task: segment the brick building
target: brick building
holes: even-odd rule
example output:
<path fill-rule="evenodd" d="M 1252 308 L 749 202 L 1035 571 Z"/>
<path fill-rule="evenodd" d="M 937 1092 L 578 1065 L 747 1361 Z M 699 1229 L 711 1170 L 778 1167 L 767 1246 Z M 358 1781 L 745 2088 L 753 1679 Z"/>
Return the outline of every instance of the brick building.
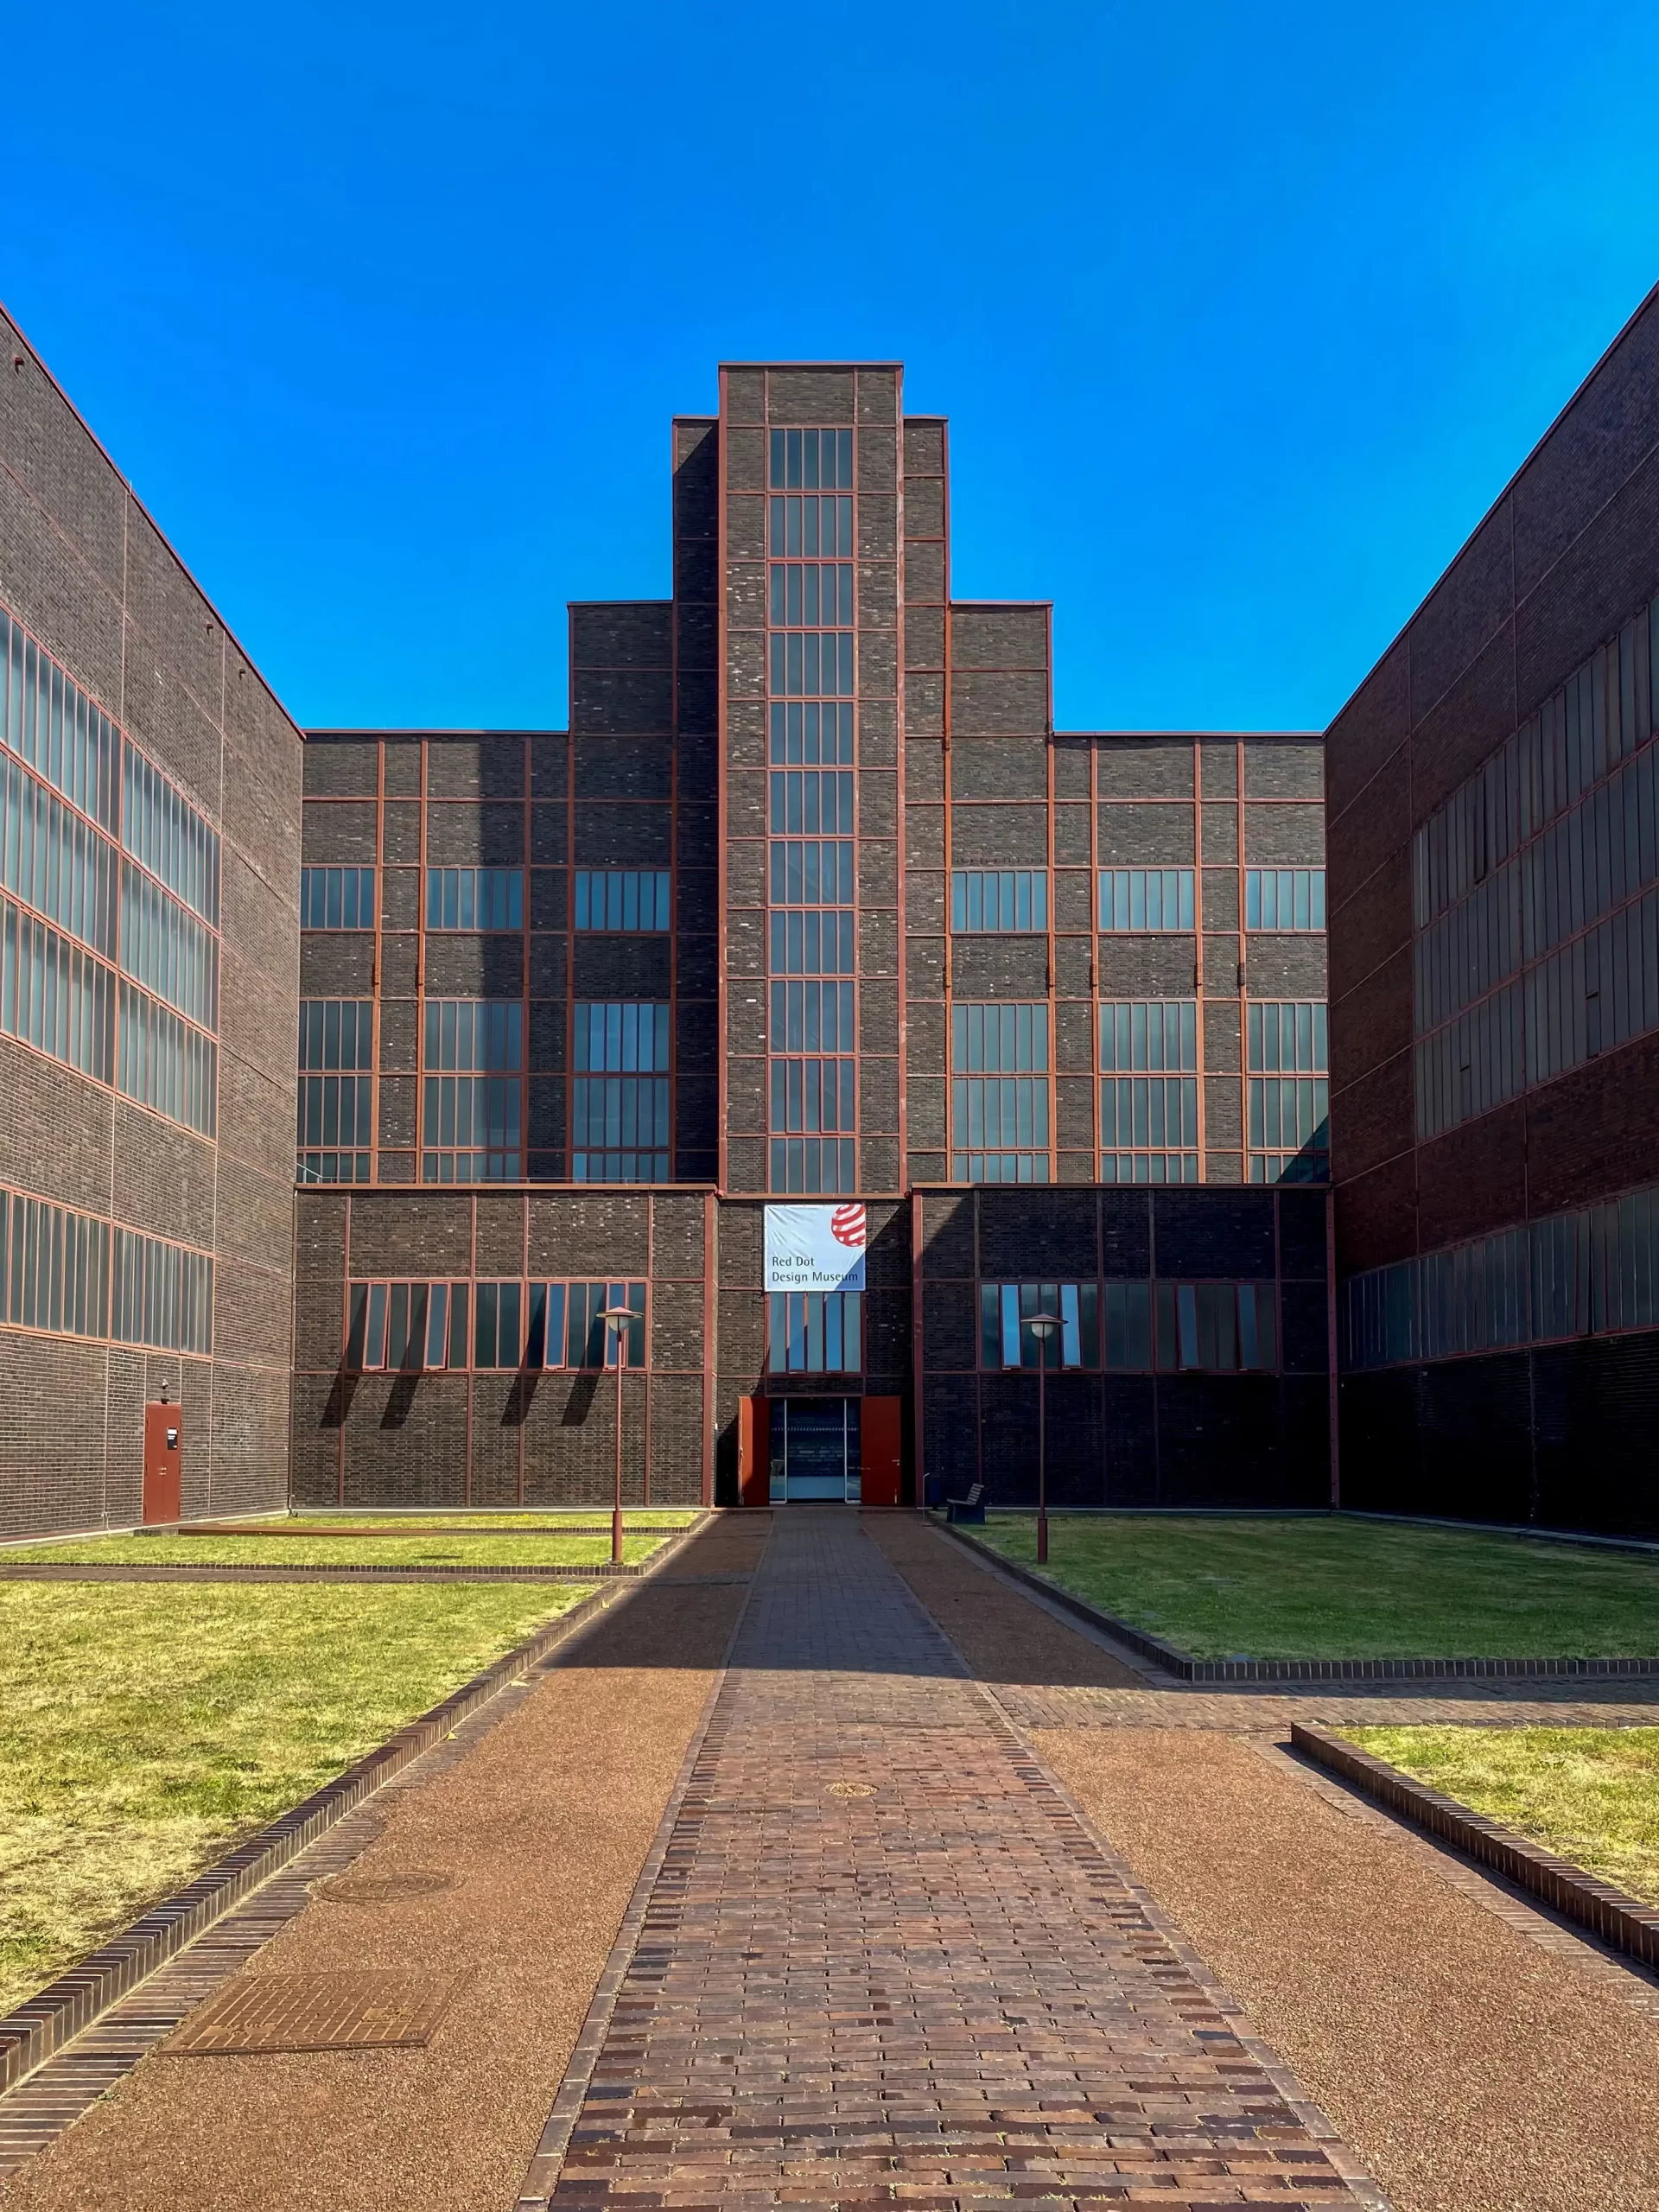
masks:
<path fill-rule="evenodd" d="M 897 365 L 724 367 L 718 414 L 672 425 L 673 599 L 572 607 L 568 731 L 309 733 L 305 756 L 293 1487 L 303 1503 L 556 1502 L 603 1497 L 613 1477 L 617 1398 L 601 1307 L 632 1306 L 621 1395 L 627 1494 L 665 1500 L 830 1494 L 894 1499 L 983 1476 L 1005 1500 L 1033 1494 L 1038 1307 L 1060 1314 L 1046 1393 L 1051 1494 L 1076 1502 L 1320 1502 L 1330 1484 L 1325 1171 L 1323 785 L 1319 738 L 1054 733 L 1047 605 L 952 601 L 945 421 L 905 415 Z M 767 1289 L 766 1203 L 866 1208 L 866 1285 L 855 1292 Z"/>
<path fill-rule="evenodd" d="M 300 1504 L 591 1502 L 608 1494 L 619 1438 L 630 1498 L 909 1497 L 982 1478 L 1007 1501 L 1034 1494 L 1037 1405 L 1046 1395 L 1051 1496 L 1074 1503 L 1319 1503 L 1329 1494 L 1331 1416 L 1322 747 L 1319 737 L 1054 732 L 1047 606 L 951 600 L 946 423 L 905 414 L 896 364 L 725 367 L 718 414 L 672 425 L 673 598 L 572 607 L 566 730 L 297 733 L 31 350 L 8 324 L 0 413 L 0 774 L 5 778 L 0 1055 L 8 1109 L 0 1346 L 11 1398 L 0 1529 L 16 1533 Z M 782 1287 L 768 1236 L 835 1218 L 855 1270 Z M 1034 1313 L 1058 1317 L 1039 1392 Z"/>
<path fill-rule="evenodd" d="M 287 1490 L 294 1107 L 302 737 L 20 333 L 0 315 L 0 1350 L 7 1413 L 0 1427 L 0 1535 L 137 1521 L 142 1514 L 243 1512 L 281 1505 Z"/>
<path fill-rule="evenodd" d="M 1651 1418 L 1659 1399 L 1659 826 L 1654 744 L 1659 621 L 1659 296 L 1649 296 L 1479 525 L 1446 574 L 1333 724 L 1328 736 L 1336 1212 L 1342 1289 L 1342 1461 L 1344 1502 L 1505 1521 L 1659 1533 Z"/>

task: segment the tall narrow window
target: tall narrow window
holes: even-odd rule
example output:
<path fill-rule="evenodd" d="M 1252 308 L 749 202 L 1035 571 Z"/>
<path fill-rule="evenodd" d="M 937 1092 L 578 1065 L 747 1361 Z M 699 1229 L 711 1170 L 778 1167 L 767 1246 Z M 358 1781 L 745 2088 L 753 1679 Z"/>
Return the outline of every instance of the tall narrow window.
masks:
<path fill-rule="evenodd" d="M 1100 1009 L 1102 1181 L 1147 1183 L 1196 1182 L 1198 1179 L 1197 1005 L 1195 1000 L 1105 1002 Z"/>
<path fill-rule="evenodd" d="M 861 1326 L 861 1294 L 855 1293 L 768 1293 L 769 1365 L 772 1372 L 859 1372 L 862 1367 Z"/>
<path fill-rule="evenodd" d="M 310 1001 L 301 1002 L 300 1017 L 296 1179 L 302 1183 L 367 1182 L 371 1173 L 373 1007 L 372 1001 Z"/>
<path fill-rule="evenodd" d="M 1248 1005 L 1246 1027 L 1249 1173 L 1250 1181 L 1325 1181 L 1329 1174 L 1329 1096 L 1326 1006 L 1319 1001 L 1260 1001 Z"/>
<path fill-rule="evenodd" d="M 579 1002 L 575 1007 L 571 1125 L 573 1180 L 639 1183 L 668 1180 L 670 1136 L 670 1008 L 664 1002 Z"/>
<path fill-rule="evenodd" d="M 442 1183 L 518 1179 L 523 1173 L 523 1008 L 517 1001 L 431 1001 L 425 1007 L 422 1133 L 423 1181 Z"/>
<path fill-rule="evenodd" d="M 1046 1004 L 958 1004 L 952 1008 L 951 1179 L 960 1182 L 1046 1182 L 1049 1179 L 1049 1021 Z"/>
<path fill-rule="evenodd" d="M 853 532 L 853 430 L 838 429 L 778 429 L 769 434 L 770 467 L 767 676 L 769 733 L 767 969 L 771 978 L 768 1082 L 769 1182 L 773 1191 L 835 1193 L 855 1187 L 857 1096 L 854 1001 L 856 943 L 855 779 L 855 605 Z"/>

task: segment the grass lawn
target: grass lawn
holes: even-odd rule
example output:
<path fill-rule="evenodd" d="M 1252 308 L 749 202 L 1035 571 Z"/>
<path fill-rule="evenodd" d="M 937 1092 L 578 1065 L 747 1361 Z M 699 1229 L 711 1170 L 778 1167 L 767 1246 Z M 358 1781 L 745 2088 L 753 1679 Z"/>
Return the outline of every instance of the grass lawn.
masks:
<path fill-rule="evenodd" d="M 1659 1654 L 1659 1558 L 1501 1536 L 1332 1516 L 1287 1520 L 1141 1516 L 1052 1516 L 1048 1575 L 1065 1588 L 1195 1657 L 1649 1656 Z M 1030 1513 L 993 1513 L 981 1535 L 995 1550 L 1022 1565 L 1035 1565 L 1035 1516 Z"/>
<path fill-rule="evenodd" d="M 610 1535 L 537 1535 L 532 1532 L 448 1535 L 441 1529 L 426 1534 L 395 1532 L 371 1537 L 326 1535 L 204 1536 L 162 1535 L 96 1537 L 0 1549 L 0 1565 L 41 1563 L 173 1566 L 429 1565 L 595 1565 L 610 1560 Z M 672 1530 L 624 1529 L 624 1560 L 638 1564 L 656 1552 Z"/>
<path fill-rule="evenodd" d="M 1348 1727 L 1338 1732 L 1351 1741 L 1435 1789 L 1651 1904 L 1659 1904 L 1659 1728 L 1446 1726 Z"/>
<path fill-rule="evenodd" d="M 581 1586 L 442 1585 L 383 1587 L 11 1583 L 0 1586 L 4 1694 L 0 1700 L 0 2013 L 4 2012 L 257 1827 L 304 1796 L 586 1593 Z"/>

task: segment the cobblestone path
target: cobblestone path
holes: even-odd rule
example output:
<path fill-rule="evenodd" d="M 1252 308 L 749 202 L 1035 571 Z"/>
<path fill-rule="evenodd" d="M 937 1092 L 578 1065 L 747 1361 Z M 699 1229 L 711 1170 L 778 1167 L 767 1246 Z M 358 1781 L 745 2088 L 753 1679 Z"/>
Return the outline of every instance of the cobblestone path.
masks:
<path fill-rule="evenodd" d="M 520 2203 L 565 2211 L 902 2205 L 934 2212 L 1058 2199 L 1085 2208 L 1139 2202 L 1191 2212 L 1235 2205 L 1382 2205 L 1355 2160 L 1152 1904 L 1098 1841 L 849 1512 L 795 1508 L 779 1513 L 702 1746 L 614 1974 L 607 1977 Z"/>

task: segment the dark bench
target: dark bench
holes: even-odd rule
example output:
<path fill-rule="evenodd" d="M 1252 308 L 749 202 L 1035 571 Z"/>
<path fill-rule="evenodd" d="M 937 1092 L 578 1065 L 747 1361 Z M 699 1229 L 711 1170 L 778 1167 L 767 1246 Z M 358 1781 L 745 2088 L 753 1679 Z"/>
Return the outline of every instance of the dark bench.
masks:
<path fill-rule="evenodd" d="M 948 1522 L 983 1525 L 986 1516 L 983 1484 L 975 1483 L 963 1498 L 944 1500 Z"/>

